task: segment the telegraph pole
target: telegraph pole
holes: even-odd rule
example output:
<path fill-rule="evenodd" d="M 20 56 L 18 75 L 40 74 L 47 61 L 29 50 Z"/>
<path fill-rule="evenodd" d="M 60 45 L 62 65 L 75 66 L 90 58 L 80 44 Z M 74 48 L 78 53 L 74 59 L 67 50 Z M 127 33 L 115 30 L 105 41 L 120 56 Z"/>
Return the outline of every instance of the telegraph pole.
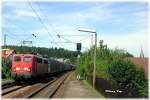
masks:
<path fill-rule="evenodd" d="M 95 40 L 94 53 L 94 62 L 93 75 L 93 86 L 95 89 L 95 85 L 96 75 L 95 77 L 96 73 L 96 55 L 97 43 L 97 33 L 95 31 Z"/>
<path fill-rule="evenodd" d="M 6 34 L 4 34 L 4 48 L 6 48 Z"/>
<path fill-rule="evenodd" d="M 91 36 L 91 60 L 93 56 L 93 48 L 92 50 L 93 42 L 93 33 Z"/>
<path fill-rule="evenodd" d="M 80 29 L 77 31 L 85 32 L 94 33 L 95 37 L 95 42 L 94 49 L 93 62 L 94 63 L 93 66 L 94 66 L 93 69 L 93 87 L 95 88 L 96 74 L 95 76 L 96 72 L 96 56 L 97 42 L 97 32 L 95 30 L 85 29 Z"/>

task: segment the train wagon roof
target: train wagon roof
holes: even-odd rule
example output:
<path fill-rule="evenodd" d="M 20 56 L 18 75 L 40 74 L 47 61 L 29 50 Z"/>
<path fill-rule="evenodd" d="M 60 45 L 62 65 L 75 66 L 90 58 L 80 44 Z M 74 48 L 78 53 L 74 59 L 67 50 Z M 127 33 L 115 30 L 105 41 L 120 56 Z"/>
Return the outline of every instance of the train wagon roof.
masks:
<path fill-rule="evenodd" d="M 14 54 L 14 56 L 30 56 L 35 57 L 42 58 L 47 60 L 48 59 L 41 56 L 32 54 Z"/>
<path fill-rule="evenodd" d="M 30 54 L 14 54 L 14 56 L 34 56 L 36 55 Z"/>

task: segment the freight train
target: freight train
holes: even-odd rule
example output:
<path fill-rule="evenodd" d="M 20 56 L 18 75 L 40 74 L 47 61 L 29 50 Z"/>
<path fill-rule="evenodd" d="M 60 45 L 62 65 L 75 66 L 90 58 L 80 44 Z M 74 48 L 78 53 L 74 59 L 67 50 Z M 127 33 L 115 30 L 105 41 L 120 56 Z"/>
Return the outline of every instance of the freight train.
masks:
<path fill-rule="evenodd" d="M 60 73 L 65 71 L 72 70 L 76 67 L 75 66 L 70 64 L 65 64 L 62 62 L 52 59 L 44 58 L 43 56 L 32 54 L 15 54 L 13 55 L 12 64 L 12 77 L 15 81 L 19 81 L 22 80 L 22 81 L 30 79 L 41 76 L 49 75 L 55 73 Z"/>

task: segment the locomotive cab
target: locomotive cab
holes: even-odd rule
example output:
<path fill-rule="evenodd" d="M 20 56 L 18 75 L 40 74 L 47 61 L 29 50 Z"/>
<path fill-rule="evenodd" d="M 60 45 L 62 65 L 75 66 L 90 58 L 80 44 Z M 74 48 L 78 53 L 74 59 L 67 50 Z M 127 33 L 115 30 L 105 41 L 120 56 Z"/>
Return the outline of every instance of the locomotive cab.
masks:
<path fill-rule="evenodd" d="M 32 71 L 33 73 L 32 67 L 34 63 L 33 64 L 34 57 L 30 55 L 17 54 L 13 56 L 12 67 L 12 77 L 15 79 L 22 79 L 20 80 L 30 78 L 32 77 Z"/>

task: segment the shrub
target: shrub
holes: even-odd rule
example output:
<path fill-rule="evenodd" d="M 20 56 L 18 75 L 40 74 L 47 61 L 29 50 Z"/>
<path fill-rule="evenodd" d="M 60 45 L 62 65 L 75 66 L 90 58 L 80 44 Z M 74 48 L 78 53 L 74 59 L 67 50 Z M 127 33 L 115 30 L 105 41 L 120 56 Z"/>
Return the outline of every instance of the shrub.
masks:
<path fill-rule="evenodd" d="M 10 66 L 7 66 L 10 64 L 2 64 L 2 79 L 11 79 L 11 70 Z"/>
<path fill-rule="evenodd" d="M 132 62 L 123 60 L 113 60 L 109 67 L 108 66 L 108 71 L 112 78 L 116 81 L 119 86 L 119 87 L 127 89 L 132 95 L 136 93 L 137 91 L 137 95 L 143 97 L 147 97 L 148 93 L 148 89 L 147 80 L 145 78 L 144 72 L 142 68 L 137 68 Z"/>

